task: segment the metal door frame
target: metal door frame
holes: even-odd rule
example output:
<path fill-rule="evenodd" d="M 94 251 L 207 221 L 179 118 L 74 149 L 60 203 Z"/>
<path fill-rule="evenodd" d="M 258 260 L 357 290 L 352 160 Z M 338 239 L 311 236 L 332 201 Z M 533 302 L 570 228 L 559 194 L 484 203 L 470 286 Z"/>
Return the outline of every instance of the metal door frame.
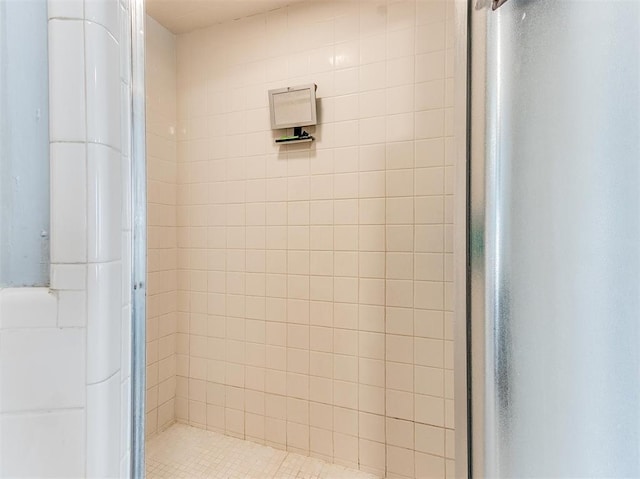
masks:
<path fill-rule="evenodd" d="M 146 382 L 146 266 L 147 244 L 146 150 L 145 61 L 145 0 L 130 0 L 131 40 L 131 134 L 132 156 L 132 206 L 133 228 L 132 263 L 132 333 L 131 352 L 132 364 L 131 379 L 132 383 L 131 410 L 131 477 L 136 479 L 145 477 L 145 404 Z"/>
<path fill-rule="evenodd" d="M 496 450 L 487 441 L 491 434 L 485 434 L 485 428 L 492 426 L 491 411 L 487 406 L 493 402 L 485 395 L 492 390 L 486 387 L 487 382 L 492 381 L 494 351 L 487 325 L 486 318 L 492 317 L 485 300 L 487 284 L 493 284 L 495 268 L 486 267 L 496 259 L 487 258 L 487 253 L 496 249 L 487 246 L 493 244 L 496 218 L 491 212 L 496 199 L 487 194 L 491 189 L 485 183 L 493 169 L 487 161 L 491 156 L 492 141 L 486 142 L 487 104 L 496 104 L 487 100 L 493 93 L 486 82 L 487 60 L 487 16 L 491 10 L 491 2 L 480 0 L 455 0 L 456 65 L 455 78 L 455 133 L 456 160 L 455 255 L 456 271 L 455 324 L 455 356 L 454 361 L 455 399 L 456 477 L 482 477 L 487 465 L 486 451 Z"/>

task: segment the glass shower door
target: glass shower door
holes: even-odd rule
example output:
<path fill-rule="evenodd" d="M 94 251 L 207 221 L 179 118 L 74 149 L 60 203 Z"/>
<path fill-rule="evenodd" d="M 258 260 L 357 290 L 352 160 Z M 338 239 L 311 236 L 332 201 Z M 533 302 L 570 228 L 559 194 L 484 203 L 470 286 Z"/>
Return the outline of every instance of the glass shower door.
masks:
<path fill-rule="evenodd" d="M 632 0 L 600 1 L 560 0 L 509 0 L 493 12 L 489 5 L 472 5 L 471 173 L 470 192 L 470 318 L 472 474 L 477 477 L 640 477 L 640 2 Z"/>

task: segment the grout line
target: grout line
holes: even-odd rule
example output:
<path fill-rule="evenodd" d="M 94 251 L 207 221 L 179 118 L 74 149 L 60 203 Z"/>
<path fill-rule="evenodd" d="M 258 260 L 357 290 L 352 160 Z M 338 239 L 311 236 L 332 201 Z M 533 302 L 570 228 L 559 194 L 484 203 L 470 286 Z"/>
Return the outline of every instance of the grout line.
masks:
<path fill-rule="evenodd" d="M 87 382 L 87 387 L 98 385 L 106 382 L 110 380 L 115 376 L 120 373 L 120 369 L 119 369 L 113 373 L 106 378 L 100 380 L 92 383 Z"/>
<path fill-rule="evenodd" d="M 291 453 L 287 451 L 284 451 L 285 453 L 282 458 L 278 467 L 275 471 L 272 476 L 275 479 L 282 468 L 286 460 L 289 456 Z"/>
<path fill-rule="evenodd" d="M 53 414 L 66 412 L 79 411 L 83 411 L 86 409 L 86 405 L 84 406 L 75 406 L 58 408 L 54 407 L 45 409 L 21 410 L 17 411 L 4 411 L 0 413 L 0 417 L 15 416 L 23 416 L 37 414 Z"/>
<path fill-rule="evenodd" d="M 383 395 L 384 393 L 383 404 L 384 410 L 382 410 L 384 437 L 384 467 L 385 477 L 388 476 L 388 450 L 387 413 L 387 312 L 388 308 L 387 301 L 388 275 L 387 267 L 388 261 L 388 251 L 387 238 L 388 222 L 387 217 L 389 205 L 389 196 L 387 192 L 388 162 L 388 142 L 385 142 L 384 161 L 384 189 L 385 211 L 385 233 L 384 256 L 384 288 L 383 335 L 384 343 L 383 360 L 384 382 Z M 385 50 L 385 92 L 384 100 L 385 104 L 384 112 L 386 117 L 388 112 L 388 96 L 387 92 L 388 86 L 387 82 L 389 71 L 389 64 L 388 51 Z M 387 16 L 386 21 L 384 34 L 385 40 L 385 49 L 387 45 L 389 25 L 389 21 Z M 413 222 L 415 226 L 415 199 L 412 199 L 413 202 L 414 218 Z M 415 115 L 414 113 L 413 128 L 415 132 Z M 414 154 L 414 167 L 415 165 L 415 153 Z M 413 147 L 415 151 L 415 140 Z M 412 293 L 412 304 L 413 302 L 413 291 Z"/>

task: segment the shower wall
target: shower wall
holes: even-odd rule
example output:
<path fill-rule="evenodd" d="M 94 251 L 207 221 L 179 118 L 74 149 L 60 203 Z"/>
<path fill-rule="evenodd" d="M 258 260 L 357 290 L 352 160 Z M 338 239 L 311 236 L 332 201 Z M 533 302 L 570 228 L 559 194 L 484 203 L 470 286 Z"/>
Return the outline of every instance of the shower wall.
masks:
<path fill-rule="evenodd" d="M 49 287 L 39 288 L 13 288 L 0 290 L 0 477 L 128 477 L 130 473 L 130 368 L 131 255 L 130 128 L 131 80 L 130 2 L 123 0 L 48 0 L 47 9 L 49 80 L 49 145 L 50 177 L 51 238 Z M 2 47 L 21 48 L 13 42 Z M 0 16 L 7 2 L 0 2 Z"/>
<path fill-rule="evenodd" d="M 146 29 L 147 166 L 148 190 L 148 243 L 147 348 L 146 434 L 150 436 L 175 421 L 175 390 L 176 386 L 175 355 L 177 296 L 177 255 L 176 200 L 177 196 L 176 87 L 176 40 L 174 35 L 151 18 L 147 16 Z"/>
<path fill-rule="evenodd" d="M 453 344 L 452 340 L 453 80 L 452 1 L 366 1 L 308 2 L 177 36 L 177 117 L 178 121 L 177 250 L 178 271 L 175 414 L 178 421 L 392 477 L 453 476 Z M 306 146 L 276 146 L 269 122 L 267 90 L 312 82 L 318 85 L 319 125 L 308 129 L 318 140 Z"/>

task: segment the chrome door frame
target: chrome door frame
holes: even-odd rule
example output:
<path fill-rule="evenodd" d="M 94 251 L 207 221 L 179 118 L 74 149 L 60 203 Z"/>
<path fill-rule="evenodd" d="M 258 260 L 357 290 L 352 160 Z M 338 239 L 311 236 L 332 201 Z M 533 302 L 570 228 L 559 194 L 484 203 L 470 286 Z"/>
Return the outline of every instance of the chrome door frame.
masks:
<path fill-rule="evenodd" d="M 495 302 L 485 296 L 487 291 L 495 291 L 495 258 L 488 257 L 495 249 L 497 217 L 493 214 L 496 198 L 491 196 L 491 175 L 496 169 L 490 162 L 495 141 L 487 141 L 487 125 L 488 105 L 495 105 L 496 101 L 488 101 L 496 91 L 486 82 L 487 62 L 487 17 L 491 10 L 491 3 L 483 0 L 455 0 L 456 36 L 455 113 L 455 139 L 457 172 L 455 222 L 456 299 L 455 306 L 455 402 L 456 478 L 484 477 L 486 472 L 493 470 L 494 460 L 486 454 L 496 449 L 491 442 L 492 434 L 485 429 L 494 425 L 495 414 L 490 406 L 495 403 L 488 395 L 494 390 L 486 386 L 494 381 L 495 361 L 492 325 L 487 322 L 487 318 L 492 318 Z"/>
<path fill-rule="evenodd" d="M 468 221 L 468 276 L 466 285 L 468 298 L 468 360 L 469 414 L 468 437 L 469 477 L 484 477 L 487 470 L 487 451 L 495 451 L 495 445 L 488 442 L 491 435 L 484 432 L 492 426 L 494 416 L 487 407 L 493 402 L 486 395 L 492 393 L 493 376 L 494 344 L 489 339 L 491 335 L 492 302 L 487 293 L 495 290 L 491 276 L 495 269 L 491 267 L 494 238 L 492 234 L 495 221 L 492 195 L 493 191 L 488 183 L 492 171 L 490 145 L 487 141 L 487 133 L 490 127 L 487 123 L 487 111 L 490 86 L 487 82 L 487 17 L 490 12 L 490 3 L 470 0 L 468 17 L 469 21 L 469 83 L 468 87 L 469 103 L 467 130 L 469 146 L 467 215 Z"/>
<path fill-rule="evenodd" d="M 131 477 L 136 479 L 145 477 L 145 405 L 146 383 L 146 270 L 147 238 L 146 137 L 145 127 L 146 123 L 145 66 L 145 0 L 130 0 L 131 38 L 131 119 L 133 238 L 132 253 L 132 325 L 131 358 L 132 364 L 131 379 L 132 383 L 131 410 Z"/>
<path fill-rule="evenodd" d="M 471 477 L 469 460 L 470 442 L 469 428 L 471 424 L 469 415 L 470 405 L 469 375 L 471 371 L 469 364 L 468 333 L 469 329 L 468 298 L 469 259 L 468 244 L 469 223 L 468 219 L 469 187 L 469 115 L 470 55 L 469 14 L 471 0 L 455 0 L 454 11 L 455 52 L 454 97 L 454 133 L 456 166 L 455 211 L 454 227 L 455 297 L 454 366 L 455 428 L 455 465 L 456 477 L 463 478 Z"/>

